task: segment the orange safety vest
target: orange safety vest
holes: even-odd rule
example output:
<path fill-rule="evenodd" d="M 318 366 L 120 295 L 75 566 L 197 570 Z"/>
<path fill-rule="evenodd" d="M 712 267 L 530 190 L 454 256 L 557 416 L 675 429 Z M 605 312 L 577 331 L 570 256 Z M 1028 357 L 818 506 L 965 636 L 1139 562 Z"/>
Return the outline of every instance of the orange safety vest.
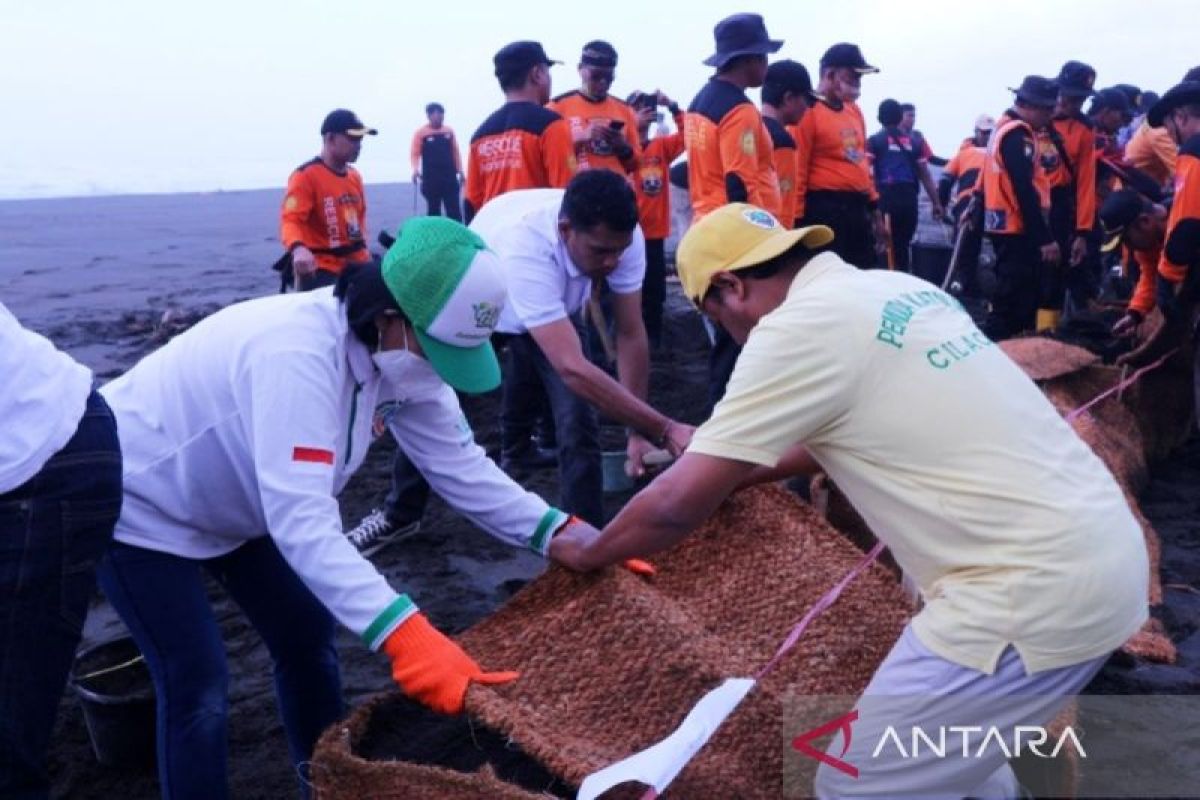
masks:
<path fill-rule="evenodd" d="M 1009 119 L 1000 126 L 989 139 L 983 178 L 985 229 L 986 233 L 1018 235 L 1024 232 L 1025 227 L 1012 182 L 1001 156 L 1000 145 L 1006 135 L 1022 129 L 1028 137 L 1026 151 L 1032 163 L 1034 185 L 1043 213 L 1050 209 L 1050 189 L 1049 180 L 1036 154 L 1036 136 L 1031 126 L 1019 119 Z"/>

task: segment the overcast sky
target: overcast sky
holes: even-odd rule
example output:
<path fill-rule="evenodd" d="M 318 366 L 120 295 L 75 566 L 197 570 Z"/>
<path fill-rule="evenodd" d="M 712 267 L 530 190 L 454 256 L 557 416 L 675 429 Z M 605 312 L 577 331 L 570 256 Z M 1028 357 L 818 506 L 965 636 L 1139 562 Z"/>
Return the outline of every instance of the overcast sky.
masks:
<path fill-rule="evenodd" d="M 755 4 L 709 1 L 528 2 L 524 0 L 443 2 L 292 0 L 108 0 L 0 0 L 0 95 L 5 107 L 0 135 L 0 197 L 282 187 L 290 170 L 319 151 L 318 124 L 328 109 L 346 105 L 381 132 L 365 145 L 359 166 L 368 182 L 408 180 L 408 144 L 429 100 L 441 101 L 462 142 L 501 100 L 490 58 L 501 45 L 514 39 L 539 38 L 551 56 L 567 63 L 553 69 L 556 94 L 576 87 L 579 46 L 591 38 L 609 39 L 621 54 L 613 93 L 659 88 L 686 105 L 710 72 L 700 63 L 713 49 L 712 26 L 729 12 L 754 11 L 764 14 L 770 35 L 786 41 L 779 55 L 801 61 L 813 72 L 824 48 L 837 41 L 854 41 L 882 72 L 864 80 L 863 109 L 871 128 L 878 102 L 888 96 L 917 103 L 920 126 L 939 154 L 950 155 L 979 112 L 999 114 L 1012 96 L 1006 90 L 1027 73 L 1054 74 L 1065 59 L 1082 59 L 1097 68 L 1100 87 L 1123 81 L 1162 92 L 1200 59 L 1200 18 L 1195 0 L 999 0 L 937 2 L 772 0 Z"/>

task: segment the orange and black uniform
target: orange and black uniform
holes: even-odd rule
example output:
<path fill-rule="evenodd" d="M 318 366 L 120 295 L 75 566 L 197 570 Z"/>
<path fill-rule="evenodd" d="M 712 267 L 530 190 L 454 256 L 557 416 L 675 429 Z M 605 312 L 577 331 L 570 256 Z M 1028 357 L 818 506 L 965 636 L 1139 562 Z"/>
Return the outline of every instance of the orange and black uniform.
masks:
<path fill-rule="evenodd" d="M 1054 241 L 1046 219 L 1050 203 L 1049 182 L 1038 155 L 1036 134 L 1030 125 L 1020 120 L 1013 110 L 1001 117 L 989 142 L 986 163 L 983 175 L 984 227 L 996 251 L 996 287 L 984 328 L 989 337 L 998 341 L 1035 327 L 1039 300 L 1040 248 Z"/>
<path fill-rule="evenodd" d="M 603 168 L 623 174 L 630 174 L 636 169 L 641 150 L 638 138 L 636 115 L 627 103 L 610 95 L 601 100 L 591 98 L 576 89 L 553 99 L 547 107 L 562 116 L 567 122 L 573 143 L 579 170 Z M 625 146 L 614 148 L 605 141 L 590 139 L 589 132 L 594 122 L 607 126 L 613 122 L 622 122 L 621 132 Z"/>
<path fill-rule="evenodd" d="M 577 169 L 570 133 L 566 123 L 560 115 L 533 102 L 514 101 L 507 103 L 487 118 L 474 134 L 470 143 L 465 198 L 466 222 L 470 220 L 491 198 L 519 189 L 565 187 Z"/>
<path fill-rule="evenodd" d="M 830 248 L 848 262 L 863 268 L 869 268 L 877 265 L 871 216 L 878 203 L 878 195 L 868 163 L 864 117 L 856 103 L 819 99 L 805 114 L 798 127 L 797 156 L 796 213 L 803 225 L 822 224 L 831 227 L 836 235 Z"/>
<path fill-rule="evenodd" d="M 777 209 L 771 209 L 781 223 L 788 228 L 793 228 L 796 218 L 796 187 L 797 153 L 796 142 L 788 127 L 774 118 L 764 117 L 763 120 L 772 143 L 774 164 L 779 188 L 779 205 Z"/>
<path fill-rule="evenodd" d="M 730 202 L 744 202 L 774 211 L 779 207 L 779 188 L 773 160 L 771 142 L 759 111 L 740 88 L 715 76 L 698 93 L 687 110 L 684 129 L 688 163 L 689 189 L 695 220 Z"/>
<path fill-rule="evenodd" d="M 1051 231 L 1063 254 L 1063 261 L 1056 267 L 1042 269 L 1041 307 L 1045 309 L 1062 309 L 1066 292 L 1070 292 L 1073 307 L 1083 307 L 1099 288 L 1099 258 L 1089 258 L 1076 268 L 1067 268 L 1072 241 L 1078 236 L 1089 240 L 1090 250 L 1095 250 L 1095 232 L 1097 205 L 1096 178 L 1096 142 L 1093 124 L 1086 116 L 1056 117 L 1050 126 L 1038 132 L 1038 155 L 1050 187 L 1050 204 L 1049 221 Z"/>
<path fill-rule="evenodd" d="M 1159 275 L 1172 283 L 1182 283 L 1191 270 L 1200 268 L 1200 134 L 1190 139 L 1180 148 L 1176 162 L 1175 195 L 1168 218 L 1162 256 L 1158 268 Z"/>
<path fill-rule="evenodd" d="M 1162 255 L 1162 247 L 1158 246 L 1150 250 L 1143 251 L 1139 250 L 1131 252 L 1139 270 L 1138 280 L 1126 310 L 1143 320 L 1155 306 L 1158 287 L 1158 270 Z"/>
<path fill-rule="evenodd" d="M 290 176 L 281 212 L 280 239 L 289 252 L 301 244 L 314 253 L 319 274 L 309 281 L 309 287 L 331 283 L 347 264 L 371 261 L 371 257 L 366 245 L 366 201 L 361 174 L 350 165 L 343 174 L 335 172 L 318 157 L 298 167 Z"/>
<path fill-rule="evenodd" d="M 986 162 L 987 148 L 976 145 L 974 139 L 968 138 L 962 142 L 959 150 L 945 166 L 939 186 L 939 200 L 945 208 L 949 209 L 952 217 L 958 218 L 975 192 Z"/>
<path fill-rule="evenodd" d="M 413 171 L 421 173 L 421 191 L 427 202 L 429 216 L 439 216 L 443 207 L 447 216 L 457 221 L 462 221 L 458 176 L 463 172 L 458 144 L 453 130 L 446 125 L 436 128 L 427 123 L 414 133 L 410 151 L 410 158 Z"/>
<path fill-rule="evenodd" d="M 661 341 L 662 311 L 666 293 L 665 270 L 665 241 L 670 231 L 670 193 L 669 174 L 670 164 L 683 153 L 685 148 L 683 134 L 684 116 L 677 106 L 672 106 L 677 129 L 675 133 L 655 138 L 644 145 L 638 167 L 633 176 L 639 214 L 639 221 L 645 238 L 646 270 L 642 293 L 643 318 L 650 342 L 656 345 Z"/>

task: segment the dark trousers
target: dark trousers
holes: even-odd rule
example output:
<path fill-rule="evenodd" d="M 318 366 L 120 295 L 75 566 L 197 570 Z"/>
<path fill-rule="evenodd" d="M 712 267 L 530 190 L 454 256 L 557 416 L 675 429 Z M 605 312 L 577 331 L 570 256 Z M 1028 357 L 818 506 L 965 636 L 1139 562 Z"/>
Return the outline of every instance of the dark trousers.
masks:
<path fill-rule="evenodd" d="M 296 291 L 301 292 L 308 291 L 329 286 L 336 284 L 339 276 L 332 272 L 322 269 L 318 269 L 309 275 L 305 276 L 295 275 L 295 285 Z"/>
<path fill-rule="evenodd" d="M 984 332 L 994 341 L 1010 338 L 1020 333 L 1033 330 L 1036 323 L 1040 286 L 1038 276 L 1040 265 L 1040 248 L 1031 240 L 1026 237 L 1017 235 L 993 235 L 991 239 L 996 253 L 995 276 L 995 286 L 992 293 L 991 306 L 983 325 Z"/>
<path fill-rule="evenodd" d="M 343 714 L 338 656 L 334 645 L 335 620 L 294 573 L 269 537 L 254 539 L 222 557 L 197 561 L 117 542 L 110 547 L 98 571 L 102 589 L 133 635 L 153 677 L 157 698 L 157 762 L 162 797 L 219 800 L 229 797 L 227 777 L 227 722 L 229 702 L 229 675 L 220 628 L 206 593 L 203 573 L 208 572 L 226 589 L 264 640 L 272 659 L 275 690 L 291 760 L 303 775 L 319 734 Z"/>
<path fill-rule="evenodd" d="M 462 210 L 460 198 L 460 188 L 457 180 L 451 175 L 449 179 L 424 180 L 421 184 L 421 192 L 427 202 L 428 216 L 442 216 L 444 211 L 444 216 L 462 223 Z"/>
<path fill-rule="evenodd" d="M 882 187 L 880 194 L 880 209 L 888 217 L 895 269 L 910 272 L 910 245 L 918 226 L 918 196 L 917 185 L 912 183 L 901 183 Z"/>
<path fill-rule="evenodd" d="M 420 471 L 410 460 L 401 448 L 397 447 L 393 460 L 392 471 L 392 484 L 385 501 L 384 508 L 389 519 L 399 527 L 422 519 L 430 493 L 430 486 Z"/>
<path fill-rule="evenodd" d="M 645 239 L 646 269 L 642 291 L 642 314 L 649 341 L 652 346 L 657 347 L 661 344 L 663 311 L 666 295 L 665 241 L 661 239 Z"/>
<path fill-rule="evenodd" d="M 878 267 L 871 216 L 867 195 L 855 192 L 811 190 L 806 194 L 803 225 L 826 225 L 833 229 L 835 237 L 829 248 L 847 262 L 864 269 Z"/>
<path fill-rule="evenodd" d="M 532 420 L 536 419 L 538 407 L 544 394 L 554 421 L 560 485 L 560 508 L 598 526 L 603 523 L 603 494 L 599 425 L 596 411 L 585 401 L 570 390 L 531 336 L 527 333 L 506 336 L 506 348 L 502 366 L 502 449 L 512 450 L 529 441 Z"/>
<path fill-rule="evenodd" d="M 707 412 L 706 416 L 710 416 L 716 404 L 722 399 L 742 348 L 721 326 L 714 323 L 712 348 L 709 355 L 709 388 Z"/>
<path fill-rule="evenodd" d="M 93 391 L 74 436 L 25 484 L 0 496 L 0 798 L 45 798 L 50 791 L 45 758 L 56 715 L 95 584 L 95 566 L 110 541 L 122 502 L 122 462 L 115 421 L 101 396 Z"/>

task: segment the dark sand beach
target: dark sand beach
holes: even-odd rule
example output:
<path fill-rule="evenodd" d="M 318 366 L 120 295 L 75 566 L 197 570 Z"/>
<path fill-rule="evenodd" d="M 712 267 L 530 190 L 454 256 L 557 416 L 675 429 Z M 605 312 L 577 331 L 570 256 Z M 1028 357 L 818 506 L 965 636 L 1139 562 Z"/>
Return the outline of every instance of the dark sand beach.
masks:
<path fill-rule="evenodd" d="M 226 304 L 278 291 L 278 277 L 268 268 L 281 252 L 277 237 L 279 190 L 41 200 L 0 202 L 0 298 L 27 326 L 42 333 L 95 371 L 98 382 L 113 378 L 187 324 Z M 372 560 L 398 589 L 409 592 L 443 631 L 459 631 L 492 611 L 544 566 L 540 559 L 490 539 L 433 498 L 419 536 L 383 551 Z M 1194 439 L 1180 453 L 1155 468 L 1144 508 L 1164 539 L 1163 581 L 1168 601 L 1162 616 L 1181 653 L 1179 664 L 1171 667 L 1115 662 L 1102 675 L 1103 690 L 1200 694 L 1200 444 Z M 240 798 L 294 797 L 296 788 L 274 702 L 270 661 L 263 643 L 230 601 L 214 585 L 213 604 L 225 636 L 232 679 L 229 766 L 233 796 Z M 151 799 L 159 794 L 153 770 L 117 770 L 99 766 L 93 757 L 77 699 L 68 691 L 62 702 L 51 758 L 55 797 Z M 675 290 L 669 301 L 668 338 L 654 358 L 651 392 L 655 405 L 689 422 L 699 422 L 706 390 L 706 346 L 697 317 Z M 354 636 L 343 630 L 338 639 L 347 704 L 393 687 L 385 658 L 367 651 Z M 392 443 L 382 440 L 341 498 L 344 521 L 353 525 L 387 490 Z M 368 186 L 370 237 L 415 213 L 411 184 Z M 493 451 L 498 447 L 498 396 L 494 393 L 464 403 L 481 444 Z M 98 595 L 85 628 L 84 646 L 121 635 L 123 626 Z M 536 473 L 527 485 L 552 500 L 558 494 L 554 471 Z M 630 495 L 609 495 L 610 514 Z"/>

